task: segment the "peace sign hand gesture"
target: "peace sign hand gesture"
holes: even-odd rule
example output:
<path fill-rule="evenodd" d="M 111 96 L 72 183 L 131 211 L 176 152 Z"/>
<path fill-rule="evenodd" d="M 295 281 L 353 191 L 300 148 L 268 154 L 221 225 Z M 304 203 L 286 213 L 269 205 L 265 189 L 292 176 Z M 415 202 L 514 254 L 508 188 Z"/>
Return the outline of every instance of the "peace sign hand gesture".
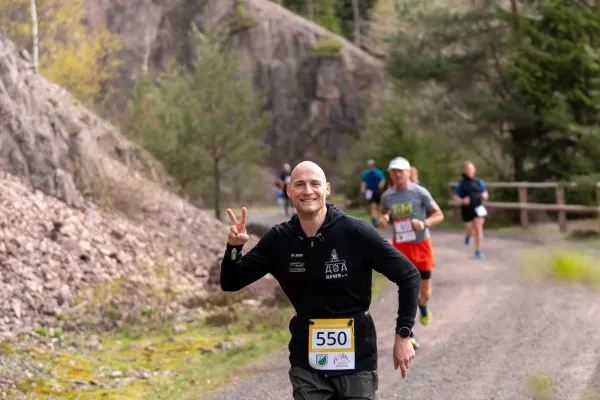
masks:
<path fill-rule="evenodd" d="M 233 246 L 237 246 L 245 244 L 249 239 L 246 229 L 247 211 L 245 207 L 243 207 L 240 221 L 238 222 L 231 209 L 228 208 L 226 211 L 230 218 L 232 224 L 229 231 L 228 236 L 228 243 Z"/>

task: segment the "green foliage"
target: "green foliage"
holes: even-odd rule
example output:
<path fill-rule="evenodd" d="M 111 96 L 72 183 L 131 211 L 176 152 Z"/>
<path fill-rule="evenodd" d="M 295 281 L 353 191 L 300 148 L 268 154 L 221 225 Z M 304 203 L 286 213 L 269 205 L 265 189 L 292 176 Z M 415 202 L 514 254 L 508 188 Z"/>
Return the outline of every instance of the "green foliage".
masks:
<path fill-rule="evenodd" d="M 339 57 L 341 54 L 341 50 L 342 46 L 341 43 L 329 36 L 322 36 L 316 44 L 314 50 L 314 54 L 318 57 Z"/>
<path fill-rule="evenodd" d="M 502 69 L 495 63 L 505 45 L 507 26 L 497 23 L 492 1 L 476 0 L 474 7 L 464 11 L 456 10 L 435 9 L 431 4 L 412 0 L 406 0 L 398 12 L 401 28 L 390 40 L 390 54 L 387 64 L 388 73 L 398 81 L 398 94 L 406 98 L 424 99 L 420 108 L 413 107 L 415 115 L 410 115 L 413 125 L 430 127 L 443 136 L 460 143 L 473 160 L 475 154 L 487 168 L 506 178 L 506 160 L 493 153 L 507 153 L 510 146 L 510 134 L 504 130 L 507 114 L 519 112 L 524 115 L 529 115 L 503 95 L 504 89 L 501 77 Z"/>
<path fill-rule="evenodd" d="M 354 23 L 353 0 L 335 0 L 335 15 L 341 20 L 341 26 L 342 32 L 346 38 L 353 41 Z M 369 20 L 370 12 L 375 4 L 376 0 L 357 0 L 359 12 L 360 20 L 362 22 Z M 361 32 L 364 36 L 366 28 L 361 25 Z"/>
<path fill-rule="evenodd" d="M 85 0 L 36 0 L 36 6 L 38 18 L 39 42 L 39 73 L 51 81 L 59 85 L 81 100 L 90 100 L 102 93 L 104 84 L 116 76 L 121 62 L 117 56 L 123 45 L 118 35 L 112 32 L 104 25 L 92 34 L 85 22 Z M 0 25 L 9 35 L 18 47 L 23 47 L 32 53 L 31 22 L 29 2 L 21 0 L 3 0 L 0 4 Z"/>
<path fill-rule="evenodd" d="M 510 45 L 510 61 L 506 67 L 506 75 L 515 87 L 515 98 L 537 117 L 532 121 L 539 127 L 532 126 L 528 133 L 532 157 L 537 161 L 529 173 L 534 179 L 542 179 L 548 176 L 565 180 L 569 175 L 586 173 L 590 166 L 589 150 L 598 151 L 598 144 L 587 143 L 588 147 L 581 145 L 582 136 L 576 128 L 580 126 L 596 125 L 599 119 L 600 91 L 600 54 L 595 48 L 600 40 L 600 13 L 576 1 L 543 0 L 539 2 L 536 18 L 499 11 L 500 15 L 507 21 L 518 27 L 518 40 Z M 546 136 L 540 141 L 540 131 Z"/>
<path fill-rule="evenodd" d="M 577 1 L 544 0 L 537 2 L 516 2 L 518 14 L 500 9 L 493 0 L 476 0 L 471 8 L 460 10 L 430 9 L 428 5 L 408 0 L 400 14 L 401 26 L 411 25 L 411 29 L 403 29 L 394 36 L 387 70 L 399 80 L 404 90 L 416 91 L 433 83 L 431 106 L 423 113 L 422 121 L 436 119 L 444 130 L 441 134 L 454 136 L 489 165 L 500 179 L 530 180 L 534 181 L 559 180 L 586 174 L 598 167 L 598 156 L 600 152 L 600 136 L 596 130 L 588 128 L 598 123 L 598 73 L 600 65 L 596 49 L 600 34 L 600 17 L 598 11 L 587 8 Z"/>
<path fill-rule="evenodd" d="M 154 89 L 145 77 L 139 81 L 129 106 L 130 134 L 162 161 L 168 171 L 182 186 L 193 200 L 201 199 L 214 206 L 217 219 L 221 214 L 221 203 L 224 187 L 231 183 L 235 187 L 244 184 L 239 181 L 245 173 L 253 170 L 249 167 L 263 160 L 266 152 L 259 148 L 260 140 L 265 134 L 271 114 L 263 109 L 265 98 L 252 87 L 251 79 L 240 72 L 240 62 L 233 49 L 226 48 L 227 32 L 207 27 L 203 34 L 193 27 L 190 35 L 195 57 L 191 71 L 180 66 L 172 65 L 158 79 L 158 85 Z M 137 116 L 145 115 L 141 126 L 136 127 Z"/>
<path fill-rule="evenodd" d="M 155 95 L 153 82 L 148 74 L 144 73 L 137 79 L 129 100 L 127 106 L 127 119 L 123 126 L 123 131 L 135 141 L 142 144 L 149 151 L 165 163 L 169 155 L 165 142 L 168 137 L 160 134 L 157 116 L 153 107 L 151 96 Z M 171 171 L 171 166 L 167 164 L 167 170 Z"/>
<path fill-rule="evenodd" d="M 584 240 L 579 244 L 575 244 L 571 247 L 556 248 L 551 251 L 546 250 L 542 251 L 532 251 L 528 254 L 523 254 L 520 258 L 522 272 L 528 277 L 534 279 L 552 280 L 556 282 L 565 283 L 574 283 L 586 285 L 590 288 L 595 289 L 600 289 L 600 263 L 597 261 L 592 249 L 597 246 L 592 240 L 591 244 L 586 244 Z"/>
<path fill-rule="evenodd" d="M 403 108 L 398 100 L 387 104 L 382 113 L 381 117 L 372 117 L 368 122 L 364 133 L 352 143 L 349 150 L 341 161 L 344 181 L 342 190 L 347 197 L 354 201 L 363 201 L 359 197 L 360 176 L 366 165 L 367 159 L 374 159 L 378 166 L 386 175 L 387 182 L 391 181 L 386 167 L 392 159 L 398 156 L 406 157 L 412 165 L 418 168 L 420 180 L 444 209 L 448 193 L 447 185 L 449 181 L 456 180 L 460 170 L 455 168 L 459 163 L 460 152 L 449 142 L 439 140 L 439 136 L 428 133 L 418 133 L 408 129 Z"/>
<path fill-rule="evenodd" d="M 311 18 L 311 9 L 309 6 L 309 1 L 312 3 L 312 18 L 318 24 L 333 33 L 343 35 L 347 38 L 351 38 L 353 30 L 354 18 L 352 6 L 352 0 L 283 0 L 278 2 L 287 8 L 306 18 Z M 358 0 L 360 17 L 363 21 L 368 18 L 369 13 L 376 0 Z"/>
<path fill-rule="evenodd" d="M 316 5 L 315 18 L 315 22 L 326 29 L 333 33 L 338 34 L 342 34 L 342 22 L 336 14 L 334 6 L 337 0 L 319 0 Z"/>
<path fill-rule="evenodd" d="M 42 336 L 48 336 L 48 333 L 46 328 L 37 328 L 33 331 L 36 333 Z"/>

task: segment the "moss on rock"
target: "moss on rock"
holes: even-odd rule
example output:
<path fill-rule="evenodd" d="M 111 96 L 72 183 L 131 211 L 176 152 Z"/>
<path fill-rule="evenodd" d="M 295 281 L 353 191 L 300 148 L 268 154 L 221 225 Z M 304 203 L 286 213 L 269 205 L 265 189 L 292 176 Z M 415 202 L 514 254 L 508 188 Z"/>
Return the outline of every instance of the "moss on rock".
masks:
<path fill-rule="evenodd" d="M 341 51 L 342 45 L 340 42 L 329 36 L 322 36 L 316 44 L 314 50 L 315 56 L 320 57 L 337 57 L 341 56 Z"/>
<path fill-rule="evenodd" d="M 238 4 L 236 7 L 236 12 L 231 23 L 231 30 L 234 32 L 245 29 L 249 29 L 258 24 L 248 13 L 246 6 L 243 4 Z"/>

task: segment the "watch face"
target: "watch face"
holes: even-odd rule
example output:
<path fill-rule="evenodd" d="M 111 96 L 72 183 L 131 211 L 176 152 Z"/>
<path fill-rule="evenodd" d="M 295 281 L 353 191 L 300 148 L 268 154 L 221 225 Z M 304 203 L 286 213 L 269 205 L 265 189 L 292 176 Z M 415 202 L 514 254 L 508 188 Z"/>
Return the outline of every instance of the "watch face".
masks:
<path fill-rule="evenodd" d="M 410 334 L 410 329 L 406 327 L 402 327 L 400 330 L 400 336 L 404 338 L 409 336 Z"/>

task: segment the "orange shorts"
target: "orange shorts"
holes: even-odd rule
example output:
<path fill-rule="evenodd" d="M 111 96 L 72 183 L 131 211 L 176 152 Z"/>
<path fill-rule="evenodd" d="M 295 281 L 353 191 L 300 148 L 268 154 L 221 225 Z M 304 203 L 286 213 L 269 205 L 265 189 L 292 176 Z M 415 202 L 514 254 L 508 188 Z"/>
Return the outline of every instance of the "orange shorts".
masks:
<path fill-rule="evenodd" d="M 416 266 L 419 271 L 432 271 L 435 266 L 434 261 L 431 238 L 428 238 L 422 242 L 412 243 L 405 243 L 392 241 L 393 246 L 402 253 Z"/>

